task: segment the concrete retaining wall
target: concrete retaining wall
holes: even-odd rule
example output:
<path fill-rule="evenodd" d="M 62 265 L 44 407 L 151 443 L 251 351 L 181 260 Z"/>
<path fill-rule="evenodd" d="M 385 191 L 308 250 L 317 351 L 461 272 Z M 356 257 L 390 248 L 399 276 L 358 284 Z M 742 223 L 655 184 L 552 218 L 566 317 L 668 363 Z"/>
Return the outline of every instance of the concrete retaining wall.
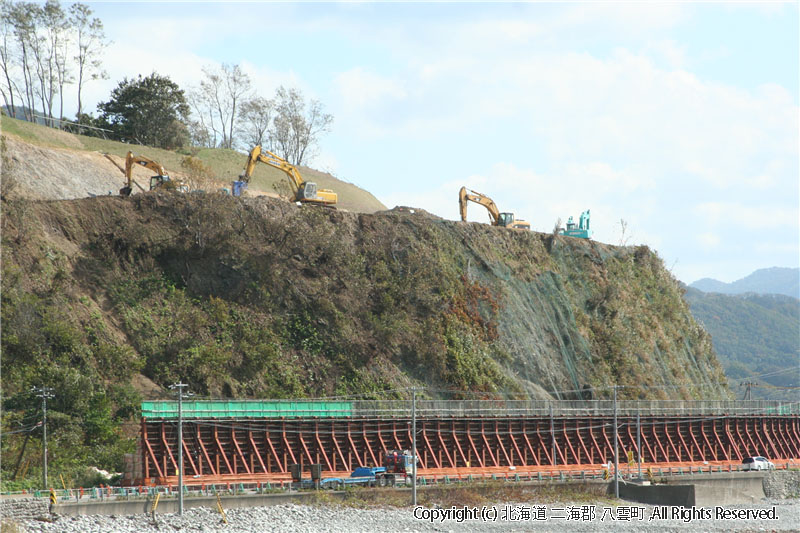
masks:
<path fill-rule="evenodd" d="M 631 483 L 619 482 L 619 495 L 621 499 L 647 504 L 692 507 L 695 503 L 695 485 L 640 485 Z M 610 486 L 610 494 L 614 493 L 613 482 Z"/>

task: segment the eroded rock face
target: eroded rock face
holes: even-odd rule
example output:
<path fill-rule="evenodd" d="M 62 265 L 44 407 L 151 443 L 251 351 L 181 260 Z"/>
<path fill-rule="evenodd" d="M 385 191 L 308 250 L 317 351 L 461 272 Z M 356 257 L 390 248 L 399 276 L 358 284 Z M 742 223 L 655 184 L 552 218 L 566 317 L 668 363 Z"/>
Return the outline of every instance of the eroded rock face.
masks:
<path fill-rule="evenodd" d="M 162 386 L 183 378 L 199 393 L 243 397 L 289 397 L 371 392 L 416 385 L 438 390 L 516 394 L 526 397 L 586 398 L 606 395 L 608 384 L 629 385 L 622 397 L 724 399 L 729 395 L 708 335 L 692 320 L 678 284 L 655 253 L 645 247 L 617 247 L 574 238 L 447 221 L 418 210 L 404 209 L 365 215 L 292 204 L 268 198 L 243 199 L 213 194 L 150 194 L 53 202 L 13 202 L 4 207 L 3 262 L 3 284 L 4 328 L 4 375 L 22 375 L 27 361 L 12 356 L 18 345 L 7 342 L 15 327 L 22 327 L 23 302 L 33 299 L 64 318 L 64 328 L 73 328 L 77 342 L 96 347 L 114 344 L 113 357 L 94 347 L 82 355 L 101 381 L 129 380 L 138 372 Z M 55 352 L 52 338 L 29 338 L 46 356 Z"/>

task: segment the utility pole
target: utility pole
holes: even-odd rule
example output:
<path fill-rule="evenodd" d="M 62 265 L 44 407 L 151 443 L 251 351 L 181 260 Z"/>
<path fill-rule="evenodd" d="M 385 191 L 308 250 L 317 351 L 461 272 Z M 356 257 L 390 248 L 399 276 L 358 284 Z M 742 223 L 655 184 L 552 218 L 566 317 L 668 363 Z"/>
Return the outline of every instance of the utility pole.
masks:
<path fill-rule="evenodd" d="M 750 381 L 740 384 L 740 388 L 742 385 L 746 386 L 745 392 L 743 397 L 742 400 L 752 400 L 751 391 L 752 386 L 756 385 L 756 383 Z"/>
<path fill-rule="evenodd" d="M 171 390 L 178 389 L 178 459 L 179 464 L 178 473 L 179 507 L 179 514 L 181 517 L 184 513 L 183 475 L 184 471 L 183 450 L 183 444 L 182 425 L 183 421 L 182 412 L 182 405 L 184 390 L 189 385 L 179 382 L 169 386 Z"/>
<path fill-rule="evenodd" d="M 551 400 L 549 404 L 550 416 L 551 447 L 552 463 L 554 467 L 557 465 L 556 452 L 556 444 L 554 428 L 554 422 L 553 405 Z"/>
<path fill-rule="evenodd" d="M 43 423 L 43 488 L 45 491 L 48 487 L 47 449 L 47 399 L 51 399 L 54 397 L 53 392 L 53 388 L 47 387 L 32 387 L 31 392 L 33 392 L 37 397 L 42 399 Z"/>
<path fill-rule="evenodd" d="M 412 477 L 412 506 L 417 507 L 417 463 L 416 440 L 416 388 L 412 386 L 412 460 L 413 464 Z"/>
<path fill-rule="evenodd" d="M 641 434 L 640 411 L 639 406 L 637 400 L 637 453 L 638 471 L 638 475 L 640 482 L 642 478 L 642 473 L 641 468 L 642 464 L 641 443 Z"/>
<path fill-rule="evenodd" d="M 614 483 L 615 497 L 619 499 L 619 469 L 618 440 L 617 407 L 617 384 L 614 387 L 613 416 L 614 430 L 614 460 L 615 464 L 614 471 Z"/>

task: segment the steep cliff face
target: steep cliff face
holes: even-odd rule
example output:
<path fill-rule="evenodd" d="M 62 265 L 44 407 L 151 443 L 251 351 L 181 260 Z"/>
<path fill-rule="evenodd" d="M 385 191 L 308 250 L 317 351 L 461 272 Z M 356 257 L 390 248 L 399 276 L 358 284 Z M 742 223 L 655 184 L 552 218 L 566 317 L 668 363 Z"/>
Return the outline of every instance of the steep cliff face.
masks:
<path fill-rule="evenodd" d="M 166 385 L 183 379 L 198 393 L 236 397 L 286 397 L 362 393 L 368 395 L 413 385 L 427 387 L 430 395 L 474 397 L 477 392 L 536 397 L 577 398 L 594 386 L 596 396 L 608 397 L 608 385 L 627 385 L 622 397 L 726 399 L 728 391 L 708 335 L 692 320 L 679 287 L 655 253 L 645 247 L 616 247 L 584 240 L 442 220 L 411 208 L 366 215 L 290 204 L 269 198 L 239 199 L 218 195 L 149 194 L 126 198 L 108 197 L 56 202 L 11 202 L 3 207 L 3 387 L 11 396 L 34 382 L 55 385 L 90 379 L 119 390 L 116 403 L 133 398 L 129 383 Z"/>

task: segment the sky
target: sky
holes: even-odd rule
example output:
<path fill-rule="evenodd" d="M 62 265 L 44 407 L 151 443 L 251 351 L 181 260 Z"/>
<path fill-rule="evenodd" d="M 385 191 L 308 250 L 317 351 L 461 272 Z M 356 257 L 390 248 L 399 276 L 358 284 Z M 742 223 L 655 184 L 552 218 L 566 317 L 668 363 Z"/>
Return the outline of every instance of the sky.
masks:
<path fill-rule="evenodd" d="M 606 243 L 651 246 L 677 278 L 688 283 L 707 276 L 731 283 L 762 267 L 800 267 L 799 82 L 798 3 L 692 3 L 688 2 L 564 3 L 89 3 L 113 41 L 102 58 L 110 79 L 89 83 L 83 95 L 90 111 L 124 78 L 158 71 L 186 89 L 199 85 L 202 67 L 237 63 L 252 77 L 257 93 L 270 99 L 278 86 L 294 87 L 320 102 L 335 119 L 310 165 L 368 190 L 390 208 L 399 205 L 421 208 L 447 219 L 458 219 L 457 193 L 462 185 L 492 197 L 500 208 L 530 222 L 534 231 L 551 232 L 556 222 L 590 209 L 594 239 Z M 488 222 L 487 211 L 471 203 L 469 220 Z"/>

